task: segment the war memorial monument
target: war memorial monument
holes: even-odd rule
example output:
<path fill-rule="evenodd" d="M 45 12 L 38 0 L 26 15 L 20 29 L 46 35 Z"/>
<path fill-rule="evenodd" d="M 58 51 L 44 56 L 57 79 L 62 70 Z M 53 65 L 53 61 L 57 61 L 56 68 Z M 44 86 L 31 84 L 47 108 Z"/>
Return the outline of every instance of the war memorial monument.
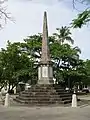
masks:
<path fill-rule="evenodd" d="M 38 81 L 36 85 L 31 86 L 31 88 L 22 92 L 20 92 L 19 96 L 17 96 L 14 100 L 18 103 L 28 105 L 52 105 L 70 103 L 72 98 L 72 95 L 70 93 L 66 92 L 65 91 L 64 89 L 59 86 L 55 86 L 54 84 L 53 77 L 53 67 L 52 62 L 50 56 L 49 44 L 48 37 L 48 30 L 47 17 L 47 13 L 45 12 L 44 11 L 43 27 L 42 45 L 42 53 L 38 69 Z"/>

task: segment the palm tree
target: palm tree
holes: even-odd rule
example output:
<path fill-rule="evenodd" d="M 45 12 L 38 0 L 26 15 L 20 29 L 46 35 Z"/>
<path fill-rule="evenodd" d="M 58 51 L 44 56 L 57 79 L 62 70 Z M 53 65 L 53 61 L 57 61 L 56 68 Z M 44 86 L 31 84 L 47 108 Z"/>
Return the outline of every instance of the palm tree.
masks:
<path fill-rule="evenodd" d="M 72 45 L 74 42 L 75 41 L 71 38 L 70 34 L 71 36 L 71 33 L 69 27 L 64 26 L 66 27 L 61 26 L 63 27 L 55 29 L 57 30 L 57 33 L 52 34 L 55 36 L 55 40 L 59 42 L 61 44 L 62 44 L 66 41 L 70 42 Z"/>
<path fill-rule="evenodd" d="M 75 53 L 72 57 L 73 58 L 79 60 L 79 54 L 81 54 L 81 51 L 79 47 L 77 46 L 73 48 L 73 49 Z"/>
<path fill-rule="evenodd" d="M 72 49 L 77 51 L 77 53 L 81 53 L 81 49 L 77 46 Z"/>

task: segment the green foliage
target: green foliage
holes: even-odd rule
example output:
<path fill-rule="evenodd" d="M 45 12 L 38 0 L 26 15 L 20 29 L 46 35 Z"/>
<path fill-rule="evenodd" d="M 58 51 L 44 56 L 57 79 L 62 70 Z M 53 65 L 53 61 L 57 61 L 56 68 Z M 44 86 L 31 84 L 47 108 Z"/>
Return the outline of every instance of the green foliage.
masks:
<path fill-rule="evenodd" d="M 81 28 L 82 26 L 87 24 L 90 20 L 90 10 L 86 10 L 82 12 L 83 13 L 78 14 L 77 18 L 73 20 L 72 25 L 73 28 Z"/>
<path fill-rule="evenodd" d="M 61 44 L 62 44 L 67 41 L 71 43 L 72 45 L 74 42 L 74 41 L 71 37 L 71 33 L 69 27 L 64 26 L 66 27 L 61 26 L 63 27 L 55 29 L 57 30 L 57 33 L 52 34 L 55 36 L 55 40 L 59 42 Z"/>
<path fill-rule="evenodd" d="M 90 86 L 90 60 L 87 60 L 83 63 L 85 64 L 85 68 L 87 73 L 87 80 L 86 78 L 83 82 L 88 85 L 89 84 Z"/>
<path fill-rule="evenodd" d="M 33 69 L 34 63 L 34 61 L 28 57 L 28 54 L 24 51 L 22 51 L 21 44 L 22 43 L 15 43 L 11 44 L 8 40 L 7 48 L 6 49 L 2 49 L 0 53 L 0 55 L 1 67 L 2 67 L 1 71 L 0 75 L 1 73 L 1 82 L 2 84 L 2 80 L 6 82 L 7 85 L 8 83 L 10 87 L 11 84 L 13 88 L 15 86 L 21 81 L 27 82 L 29 79 L 31 75 L 31 72 L 36 70 Z"/>
<path fill-rule="evenodd" d="M 36 35 L 28 36 L 24 41 L 23 43 L 18 42 L 16 43 L 12 43 L 8 41 L 6 49 L 2 49 L 0 53 L 0 83 L 2 86 L 8 84 L 13 86 L 13 87 L 19 83 L 20 81 L 27 82 L 29 79 L 31 82 L 31 84 L 36 84 L 38 79 L 37 77 L 38 70 L 37 72 L 38 65 L 41 55 L 42 36 L 42 34 L 38 34 Z M 79 59 L 79 55 L 81 52 L 81 50 L 76 46 L 77 47 L 72 47 L 72 45 L 66 42 L 74 43 L 73 39 L 72 40 L 71 35 L 70 28 L 69 28 L 65 26 L 59 29 L 58 28 L 58 33 L 48 37 L 49 41 L 49 42 L 51 57 L 53 63 L 54 77 L 58 83 L 66 85 L 68 85 L 68 79 L 72 85 L 73 83 L 77 82 L 82 81 L 84 82 L 87 77 L 86 66 L 84 65 L 86 65 L 83 61 Z"/>

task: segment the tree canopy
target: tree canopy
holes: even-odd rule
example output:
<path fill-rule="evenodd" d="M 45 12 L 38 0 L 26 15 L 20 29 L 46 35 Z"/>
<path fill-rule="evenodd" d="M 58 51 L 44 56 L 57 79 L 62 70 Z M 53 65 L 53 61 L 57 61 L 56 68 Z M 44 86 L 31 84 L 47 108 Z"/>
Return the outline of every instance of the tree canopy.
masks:
<path fill-rule="evenodd" d="M 8 84 L 9 86 L 12 85 L 12 88 L 22 81 L 25 83 L 29 81 L 30 81 L 31 86 L 32 84 L 36 84 L 38 79 L 38 67 L 41 55 L 41 51 L 42 33 L 41 35 L 40 33 L 35 35 L 29 36 L 26 38 L 25 38 L 23 42 L 16 42 L 12 43 L 9 41 L 8 40 L 6 49 L 2 48 L 0 52 L 0 83 L 2 87 L 7 85 Z M 55 82 L 56 83 L 66 86 L 72 87 L 76 82 L 82 82 L 86 84 L 89 84 L 90 78 L 89 67 L 88 67 L 90 63 L 88 59 L 88 61 L 84 61 L 79 58 L 81 51 L 79 47 L 73 47 L 74 41 L 71 36 L 71 32 L 69 27 L 64 26 L 62 27 L 57 29 L 55 33 L 48 37 L 49 41 L 50 51 L 51 55 L 51 59 L 53 63 L 53 67 Z"/>

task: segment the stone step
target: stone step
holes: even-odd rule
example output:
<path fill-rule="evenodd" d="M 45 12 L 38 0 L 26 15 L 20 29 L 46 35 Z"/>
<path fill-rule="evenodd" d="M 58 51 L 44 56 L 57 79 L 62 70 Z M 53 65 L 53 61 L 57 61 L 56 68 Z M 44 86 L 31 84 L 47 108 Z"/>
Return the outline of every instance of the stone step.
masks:
<path fill-rule="evenodd" d="M 59 97 L 58 95 L 52 96 L 47 96 L 49 95 L 45 96 L 43 95 L 31 96 L 29 94 L 28 98 L 27 96 L 24 96 L 20 95 L 22 96 L 17 96 L 18 99 L 18 97 L 29 100 L 36 99 L 41 99 L 48 100 L 52 98 L 52 99 L 56 99 L 54 98 L 64 100 L 68 99 L 72 99 L 72 96 L 71 95 L 67 96 L 65 96 Z"/>
<path fill-rule="evenodd" d="M 55 88 L 51 89 L 42 89 L 38 88 L 40 89 L 29 89 L 22 92 L 27 92 L 25 93 L 30 92 L 46 92 L 49 91 L 47 92 L 54 91 L 66 91 L 63 89 L 53 89 Z"/>
<path fill-rule="evenodd" d="M 20 103 L 29 104 L 39 104 L 37 103 L 41 104 L 45 103 L 43 104 L 47 103 L 46 104 L 57 102 L 56 101 L 52 102 L 53 101 L 44 101 L 32 100 L 30 101 L 24 100 L 18 98 L 14 99 L 14 100 Z"/>
<path fill-rule="evenodd" d="M 23 100 L 42 100 L 40 101 L 45 100 L 47 101 L 51 99 L 56 100 L 63 100 L 61 101 L 65 100 L 69 100 L 70 99 L 71 101 L 72 97 L 73 96 L 68 96 L 64 97 L 66 96 L 61 97 L 55 96 L 28 96 L 30 97 L 22 96 L 19 96 L 15 97 Z"/>
<path fill-rule="evenodd" d="M 30 101 L 26 101 L 19 99 L 14 99 L 14 101 L 15 101 L 22 104 L 35 105 L 40 105 L 45 106 L 43 105 L 47 106 L 45 105 L 55 104 L 59 104 L 57 105 L 61 104 L 64 104 L 71 103 L 72 100 L 58 101 L 40 101 L 34 100 Z"/>
<path fill-rule="evenodd" d="M 31 95 L 27 94 L 21 94 L 18 96 L 29 97 L 53 97 L 51 96 L 55 97 L 59 97 L 59 95 L 57 94 L 53 94 L 55 95 L 51 94 L 52 95 L 48 94 L 29 94 Z"/>
<path fill-rule="evenodd" d="M 23 104 L 25 104 L 25 101 L 21 100 L 17 98 L 12 99 L 16 102 Z"/>
<path fill-rule="evenodd" d="M 28 101 L 22 100 L 18 98 L 13 100 L 16 100 L 14 101 L 24 104 L 29 104 L 27 105 L 32 104 L 49 104 L 47 105 L 51 104 L 62 103 L 61 101 L 45 101 L 47 100 L 43 101 L 39 101 L 35 100 Z"/>
<path fill-rule="evenodd" d="M 22 93 L 18 96 L 27 97 L 37 97 L 35 98 L 40 97 L 46 97 L 51 96 L 52 97 L 52 95 L 45 94 L 24 94 Z M 55 97 L 62 97 L 60 98 L 67 97 L 71 97 L 73 95 L 71 94 L 63 93 L 65 94 L 61 94 L 59 95 L 57 94 L 53 95 Z"/>
<path fill-rule="evenodd" d="M 35 87 L 42 88 L 43 87 L 50 88 L 54 87 L 54 85 L 48 84 L 39 84 L 41 85 L 37 84 L 36 85 L 32 85 L 32 88 L 37 88 Z"/>
<path fill-rule="evenodd" d="M 72 96 L 68 97 L 62 97 L 61 100 L 63 101 L 67 100 L 71 100 L 72 98 Z"/>
<path fill-rule="evenodd" d="M 52 86 L 52 87 L 47 85 L 45 86 L 39 85 L 41 86 L 32 86 L 31 89 L 30 87 L 28 91 L 35 91 L 33 90 L 37 91 L 35 90 L 39 91 L 40 89 L 40 91 L 49 90 L 60 90 L 60 91 L 65 89 L 58 86 L 56 87 Z"/>
<path fill-rule="evenodd" d="M 49 91 L 23 91 L 20 93 L 25 93 L 25 94 L 37 92 L 35 93 L 45 93 L 49 92 L 54 93 L 64 93 L 68 94 L 70 93 L 65 91 L 61 91 L 57 92 L 56 90 L 53 90 Z"/>
<path fill-rule="evenodd" d="M 71 103 L 72 102 L 72 98 L 71 100 L 65 100 L 61 102 L 64 104 Z"/>
<path fill-rule="evenodd" d="M 58 96 L 63 97 L 69 97 L 73 95 L 69 93 L 70 94 L 61 94 Z"/>
<path fill-rule="evenodd" d="M 44 91 L 38 92 L 39 91 L 34 92 L 28 91 L 30 92 L 26 91 L 22 91 L 24 92 L 21 92 L 21 94 L 30 94 L 28 95 L 36 93 L 34 94 L 44 94 L 45 92 L 45 94 L 49 93 L 54 94 L 70 94 L 70 93 L 63 91 L 55 92 L 57 91 L 51 91 L 47 92 L 49 91 L 42 92 Z"/>
<path fill-rule="evenodd" d="M 39 95 L 41 94 L 37 95 L 28 95 L 28 96 L 24 94 L 25 95 L 22 94 L 20 95 L 18 96 L 20 96 L 28 98 L 30 97 L 31 98 L 53 98 L 51 97 L 56 98 L 60 96 L 57 95 Z"/>
<path fill-rule="evenodd" d="M 44 89 L 40 90 L 42 89 L 32 89 L 34 90 L 31 89 L 27 91 L 24 92 L 48 92 L 52 91 L 61 92 L 65 91 L 62 89 L 55 90 L 53 89 L 49 89 L 51 90 L 47 89 L 46 90 Z"/>
<path fill-rule="evenodd" d="M 47 100 L 45 101 L 54 100 L 61 100 L 62 98 L 50 96 L 51 97 L 47 96 L 41 97 L 40 96 L 36 97 L 37 96 L 31 97 L 26 98 L 28 97 L 18 96 L 16 98 L 24 100 L 29 100 L 27 101 L 32 100 L 36 100 L 40 101 Z M 65 99 L 64 97 L 63 99 Z"/>
<path fill-rule="evenodd" d="M 61 92 L 56 92 L 61 95 L 62 94 L 66 94 L 64 95 L 68 94 L 72 94 L 71 93 L 63 91 Z"/>
<path fill-rule="evenodd" d="M 20 93 L 19 96 L 28 97 L 32 96 L 29 94 L 24 94 Z"/>
<path fill-rule="evenodd" d="M 35 95 L 33 96 L 38 95 L 44 95 L 42 96 L 47 95 L 58 95 L 58 93 L 56 92 L 26 92 L 28 93 L 24 92 L 19 93 L 21 94 L 25 94 L 30 96 Z"/>
<path fill-rule="evenodd" d="M 34 100 L 40 101 L 38 100 L 44 100 L 49 101 L 49 98 L 42 98 L 42 99 L 39 97 L 35 98 L 37 97 L 27 97 L 29 98 L 25 97 L 19 96 L 15 98 L 18 99 L 29 101 Z"/>
<path fill-rule="evenodd" d="M 54 87 L 32 87 L 28 89 L 31 90 L 47 90 L 45 89 L 50 90 L 54 89 Z"/>
<path fill-rule="evenodd" d="M 24 91 L 20 93 L 26 94 L 37 93 L 43 94 L 44 93 L 56 93 L 56 91 Z"/>

